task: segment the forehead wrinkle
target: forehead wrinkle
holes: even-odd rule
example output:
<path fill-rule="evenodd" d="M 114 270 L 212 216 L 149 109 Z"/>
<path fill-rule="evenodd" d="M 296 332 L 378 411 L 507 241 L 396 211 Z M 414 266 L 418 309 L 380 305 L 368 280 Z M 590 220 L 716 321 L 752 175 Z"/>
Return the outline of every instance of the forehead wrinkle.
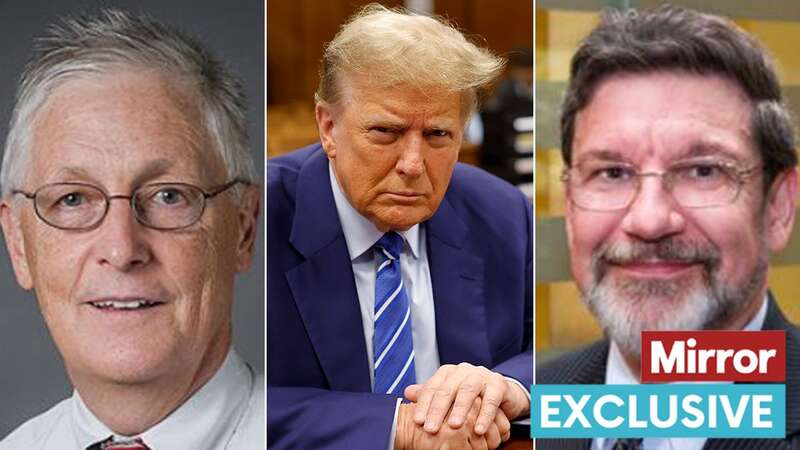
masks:
<path fill-rule="evenodd" d="M 423 126 L 439 128 L 455 128 L 459 122 L 465 122 L 461 115 L 461 95 L 439 88 L 424 90 L 418 87 L 406 85 L 393 86 L 384 88 L 368 81 L 363 77 L 352 77 L 342 81 L 343 85 L 341 102 L 341 106 L 348 106 L 355 103 L 363 106 L 362 119 L 395 120 L 408 127 L 421 122 Z M 393 89 L 407 94 L 400 97 L 379 95 L 387 89 Z M 451 106 L 455 106 L 455 117 L 450 117 L 452 111 Z M 451 99 L 455 102 L 446 102 L 437 99 Z"/>
<path fill-rule="evenodd" d="M 150 176 L 155 177 L 177 169 L 202 183 L 212 183 L 224 176 L 224 166 L 217 152 L 213 151 L 210 137 L 202 122 L 201 114 L 186 87 L 167 77 L 149 73 L 126 74 L 136 90 L 148 89 L 148 94 L 143 96 L 127 95 L 113 88 L 115 81 L 106 74 L 70 80 L 53 92 L 37 115 L 34 130 L 35 141 L 41 141 L 44 145 L 33 145 L 33 150 L 46 149 L 57 154 L 71 150 L 70 155 L 80 165 L 85 161 L 87 166 L 112 171 L 123 171 L 122 176 L 128 178 L 135 172 L 137 183 Z M 87 103 L 76 98 L 69 86 L 82 91 L 98 86 L 99 92 L 107 92 L 121 102 L 108 106 L 110 100 L 95 96 Z M 126 115 L 139 114 L 139 120 L 134 122 L 127 118 L 128 129 L 112 128 L 107 131 L 107 124 L 118 114 Z M 147 167 L 140 168 L 136 153 L 141 151 L 149 155 L 174 154 L 173 161 L 162 157 L 145 163 Z M 35 158 L 50 161 L 49 165 L 58 162 L 58 158 Z M 136 75 L 156 77 L 136 80 Z"/>
<path fill-rule="evenodd" d="M 656 126 L 650 127 L 647 157 L 658 155 L 662 161 L 674 161 L 688 158 L 701 157 L 720 157 L 734 161 L 741 161 L 750 154 L 750 137 L 745 133 L 739 135 L 740 128 L 723 127 L 723 124 L 710 124 L 703 122 L 693 122 L 686 126 L 683 121 L 679 124 L 684 127 L 674 131 L 675 124 L 669 123 L 667 128 Z"/>
<path fill-rule="evenodd" d="M 103 185 L 102 179 L 112 179 L 129 182 L 133 186 L 139 185 L 156 178 L 171 175 L 178 178 L 174 181 L 192 181 L 202 183 L 216 183 L 222 174 L 217 175 L 222 164 L 215 160 L 209 161 L 204 156 L 213 158 L 216 153 L 192 144 L 186 140 L 173 144 L 153 146 L 159 148 L 150 153 L 177 155 L 173 158 L 157 157 L 155 159 L 142 161 L 136 157 L 125 158 L 131 151 L 125 152 L 122 157 L 114 150 L 109 150 L 89 144 L 84 145 L 70 138 L 61 149 L 66 150 L 73 146 L 78 147 L 78 151 L 73 153 L 68 165 L 60 165 L 59 159 L 49 158 L 34 158 L 40 162 L 44 162 L 44 167 L 34 163 L 34 168 L 38 169 L 37 178 L 50 182 L 74 180 L 90 180 L 99 185 Z"/>
<path fill-rule="evenodd" d="M 718 134 L 714 128 L 750 138 L 750 117 L 752 113 L 752 104 L 740 86 L 726 78 L 714 75 L 693 75 L 680 72 L 658 72 L 647 74 L 621 74 L 612 76 L 600 82 L 585 107 L 575 115 L 575 131 L 579 131 L 582 125 L 597 126 L 596 122 L 609 120 L 619 108 L 631 109 L 639 115 L 630 125 L 635 126 L 637 122 L 651 122 L 656 126 L 674 126 L 681 122 L 695 121 L 694 132 L 701 135 L 709 133 Z M 660 88 L 648 90 L 645 94 L 652 96 L 655 102 L 650 102 L 648 98 L 626 95 L 625 85 L 631 85 L 636 89 L 643 90 L 643 83 L 652 84 L 657 81 Z M 699 95 L 686 93 L 683 84 L 703 82 L 709 95 Z M 720 97 L 727 97 L 734 106 L 721 111 L 717 103 Z M 654 103 L 664 105 L 657 109 L 649 106 Z M 578 136 L 576 132 L 574 146 L 578 148 Z M 592 116 L 586 117 L 586 111 L 593 110 Z M 615 129 L 626 124 L 617 123 Z M 683 106 L 671 107 L 676 102 Z"/>
<path fill-rule="evenodd" d="M 587 160 L 598 159 L 612 161 L 621 161 L 642 162 L 654 157 L 663 162 L 667 162 L 696 157 L 720 157 L 736 162 L 742 161 L 746 156 L 735 150 L 740 147 L 740 143 L 734 134 L 727 129 L 717 131 L 695 126 L 679 132 L 680 136 L 672 132 L 665 133 L 663 129 L 656 126 L 650 126 L 647 131 L 649 136 L 645 142 L 636 138 L 638 132 L 634 126 L 632 131 L 624 129 L 609 136 L 592 137 L 588 139 L 590 145 L 594 144 L 592 140 L 599 139 L 597 147 L 584 150 L 579 140 L 574 152 L 573 161 L 577 163 Z M 621 151 L 614 148 L 630 148 L 630 151 Z M 741 142 L 750 143 L 749 138 Z"/>
<path fill-rule="evenodd" d="M 450 115 L 451 110 L 445 102 L 432 101 L 430 96 L 423 93 L 418 94 L 428 99 L 428 102 L 415 102 L 412 100 L 400 102 L 397 104 L 388 103 L 381 106 L 385 110 L 389 113 L 401 117 L 410 117 L 413 123 L 420 123 L 422 127 L 435 128 L 451 128 L 455 126 L 454 120 Z M 456 115 L 460 120 L 459 110 Z"/>

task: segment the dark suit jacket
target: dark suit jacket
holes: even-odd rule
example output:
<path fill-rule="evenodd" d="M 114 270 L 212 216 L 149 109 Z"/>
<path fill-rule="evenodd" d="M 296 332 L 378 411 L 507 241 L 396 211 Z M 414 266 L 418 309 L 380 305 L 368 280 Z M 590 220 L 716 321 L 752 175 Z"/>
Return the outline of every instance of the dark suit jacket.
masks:
<path fill-rule="evenodd" d="M 317 144 L 268 161 L 267 182 L 267 318 L 268 444 L 271 449 L 383 449 L 387 446 L 394 415 L 396 398 L 371 392 L 367 355 L 353 271 L 330 186 L 327 157 Z M 437 212 L 427 223 L 427 247 L 433 290 L 438 348 L 441 364 L 469 363 L 486 366 L 529 385 L 532 380 L 532 218 L 530 202 L 517 189 L 476 168 L 457 164 L 445 196 Z"/>
<path fill-rule="evenodd" d="M 787 342 L 786 349 L 786 439 L 708 439 L 703 450 L 757 450 L 800 449 L 800 330 L 787 321 L 774 300 L 770 298 L 764 324 L 762 330 L 785 330 Z M 537 372 L 536 382 L 543 384 L 604 384 L 607 358 L 609 350 L 609 340 L 603 340 L 592 345 L 559 358 L 542 366 Z M 591 439 L 536 439 L 536 450 L 585 450 L 590 448 Z"/>

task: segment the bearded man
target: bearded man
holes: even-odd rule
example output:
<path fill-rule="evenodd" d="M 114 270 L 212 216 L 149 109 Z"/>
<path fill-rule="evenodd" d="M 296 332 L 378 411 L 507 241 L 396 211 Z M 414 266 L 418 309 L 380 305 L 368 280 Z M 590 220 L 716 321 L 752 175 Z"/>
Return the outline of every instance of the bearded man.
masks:
<path fill-rule="evenodd" d="M 537 372 L 538 384 L 631 384 L 639 382 L 642 330 L 787 330 L 787 389 L 786 440 L 664 439 L 538 440 L 538 449 L 719 449 L 782 448 L 800 442 L 800 333 L 784 317 L 767 289 L 767 253 L 782 250 L 789 240 L 795 217 L 797 159 L 791 122 L 771 60 L 754 39 L 723 18 L 673 7 L 662 7 L 645 13 L 610 11 L 574 54 L 561 120 L 567 231 L 573 275 L 588 307 L 605 330 L 606 339 L 547 364 Z"/>

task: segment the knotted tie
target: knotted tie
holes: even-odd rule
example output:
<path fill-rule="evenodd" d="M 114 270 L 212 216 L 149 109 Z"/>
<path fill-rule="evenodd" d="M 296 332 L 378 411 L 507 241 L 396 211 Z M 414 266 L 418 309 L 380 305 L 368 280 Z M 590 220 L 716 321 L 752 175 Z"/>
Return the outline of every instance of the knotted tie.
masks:
<path fill-rule="evenodd" d="M 612 450 L 643 450 L 643 438 L 624 438 L 620 439 L 617 439 L 613 445 Z"/>
<path fill-rule="evenodd" d="M 128 439 L 115 441 L 113 435 L 104 440 L 96 443 L 86 448 L 86 450 L 151 450 L 143 441 L 141 438 Z"/>
<path fill-rule="evenodd" d="M 383 235 L 374 247 L 380 256 L 376 275 L 375 292 L 373 349 L 374 359 L 374 392 L 402 396 L 405 387 L 415 383 L 414 353 L 409 300 L 403 285 L 400 262 L 399 258 L 403 247 L 403 238 L 395 232 L 390 232 Z"/>

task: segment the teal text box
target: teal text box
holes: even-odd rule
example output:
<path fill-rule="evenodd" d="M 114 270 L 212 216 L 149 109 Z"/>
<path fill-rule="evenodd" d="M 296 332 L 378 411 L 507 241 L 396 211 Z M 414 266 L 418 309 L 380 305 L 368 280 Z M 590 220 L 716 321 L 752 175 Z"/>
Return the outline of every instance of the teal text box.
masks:
<path fill-rule="evenodd" d="M 785 438 L 785 384 L 680 383 L 666 384 L 618 385 L 531 385 L 531 436 L 537 438 L 638 437 Z M 582 414 L 573 414 L 573 410 L 580 410 Z"/>

